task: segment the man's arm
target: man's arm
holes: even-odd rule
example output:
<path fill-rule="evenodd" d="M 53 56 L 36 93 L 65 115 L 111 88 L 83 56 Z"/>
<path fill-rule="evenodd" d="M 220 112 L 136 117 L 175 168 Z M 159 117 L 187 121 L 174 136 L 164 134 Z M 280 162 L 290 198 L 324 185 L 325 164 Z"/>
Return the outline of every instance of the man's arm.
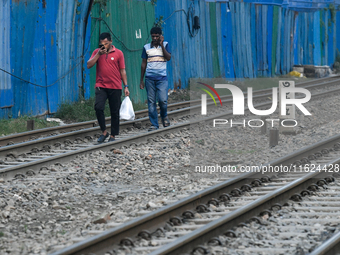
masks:
<path fill-rule="evenodd" d="M 121 76 L 124 86 L 127 85 L 128 85 L 127 82 L 127 77 L 125 67 L 124 69 L 120 69 L 120 72 Z M 127 87 L 125 89 L 124 87 L 124 92 L 125 96 L 129 96 L 129 91 Z"/>
<path fill-rule="evenodd" d="M 140 86 L 140 89 L 144 89 L 144 77 L 146 69 L 147 63 L 147 59 L 142 59 L 141 70 Z"/>
<path fill-rule="evenodd" d="M 97 53 L 97 54 L 87 61 L 87 68 L 89 69 L 93 67 L 96 63 L 99 58 L 102 54 L 106 53 L 106 49 L 100 49 Z"/>
<path fill-rule="evenodd" d="M 120 69 L 120 72 L 122 80 L 124 85 L 127 85 L 127 77 L 125 67 L 124 69 Z"/>
<path fill-rule="evenodd" d="M 163 44 L 164 40 L 164 36 L 161 35 L 159 41 L 160 39 L 160 45 L 162 49 L 164 58 L 168 61 L 171 59 L 171 55 L 165 48 Z"/>

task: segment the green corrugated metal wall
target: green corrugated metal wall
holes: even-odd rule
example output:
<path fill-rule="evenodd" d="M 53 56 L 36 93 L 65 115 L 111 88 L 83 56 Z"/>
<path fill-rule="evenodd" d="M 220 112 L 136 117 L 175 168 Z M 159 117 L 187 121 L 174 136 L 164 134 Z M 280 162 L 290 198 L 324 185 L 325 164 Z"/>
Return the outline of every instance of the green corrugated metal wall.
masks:
<path fill-rule="evenodd" d="M 139 101 L 145 102 L 146 98 L 146 91 L 139 89 L 141 58 L 142 49 L 145 43 L 150 42 L 149 33 L 155 20 L 154 6 L 150 2 L 131 0 L 112 0 L 108 2 L 106 7 L 100 8 L 100 4 L 94 4 L 91 11 L 91 31 L 94 29 L 93 35 L 91 39 L 91 51 L 95 50 L 98 46 L 100 33 L 105 32 L 111 32 L 114 36 L 112 37 L 113 45 L 124 52 L 126 69 L 131 99 L 136 102 Z M 90 73 L 91 81 L 91 97 L 94 97 L 94 89 L 96 68 L 92 68 Z M 96 22 L 96 18 L 101 18 L 104 20 Z M 110 30 L 105 23 L 105 21 L 110 28 Z M 142 38 L 137 38 L 140 34 Z M 108 13 L 110 17 L 106 17 Z"/>

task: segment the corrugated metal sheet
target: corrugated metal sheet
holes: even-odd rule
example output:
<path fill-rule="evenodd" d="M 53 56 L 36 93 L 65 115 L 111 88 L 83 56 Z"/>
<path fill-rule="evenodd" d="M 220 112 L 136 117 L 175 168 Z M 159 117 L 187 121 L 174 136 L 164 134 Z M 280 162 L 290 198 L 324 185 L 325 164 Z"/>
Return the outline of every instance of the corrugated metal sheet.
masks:
<path fill-rule="evenodd" d="M 326 65 L 331 65 L 335 62 L 336 50 L 336 31 L 336 27 L 334 22 L 332 22 L 332 16 L 331 11 L 329 11 L 328 16 L 331 21 L 331 22 L 328 27 L 328 34 L 326 43 L 328 48 L 328 59 L 326 63 Z M 333 21 L 335 21 L 335 13 L 333 14 L 334 16 Z"/>
<path fill-rule="evenodd" d="M 142 101 L 146 100 L 146 92 L 139 89 L 141 56 L 143 44 L 150 42 L 149 32 L 155 20 L 155 12 L 157 13 L 156 18 L 163 16 L 163 20 L 173 14 L 163 25 L 165 40 L 169 42 L 169 45 L 172 52 L 172 58 L 168 65 L 168 75 L 170 88 L 179 87 L 183 88 L 187 86 L 187 82 L 190 77 L 214 77 L 214 71 L 216 76 L 220 76 L 221 70 L 219 65 L 224 63 L 218 57 L 218 52 L 222 52 L 223 49 L 214 35 L 212 37 L 210 31 L 216 24 L 214 17 L 210 15 L 210 9 L 208 4 L 203 1 L 194 1 L 192 6 L 196 15 L 200 16 L 201 28 L 197 36 L 193 38 L 189 35 L 186 17 L 182 12 L 173 13 L 173 11 L 183 9 L 187 11 L 192 2 L 191 0 L 183 1 L 158 1 L 154 7 L 151 2 L 131 0 L 129 1 L 122 0 L 117 1 L 110 1 L 106 9 L 102 13 L 98 5 L 93 6 L 91 15 L 92 29 L 96 26 L 94 17 L 102 17 L 109 25 L 119 40 L 114 39 L 113 43 L 122 50 L 125 56 L 128 81 L 131 87 L 131 97 L 136 101 Z M 100 29 L 97 27 L 91 40 L 91 52 L 97 47 L 99 34 L 109 30 L 101 20 L 100 25 Z M 91 94 L 93 96 L 93 88 L 95 80 L 95 69 L 91 68 Z M 211 51 L 212 45 L 214 48 L 215 60 L 215 70 L 213 65 L 213 57 Z M 141 33 L 142 38 L 136 38 L 136 33 Z M 141 49 L 137 51 L 131 51 L 126 48 L 133 49 Z M 211 8 L 212 15 L 217 11 Z M 106 18 L 106 13 L 110 13 L 110 17 Z M 127 47 L 123 46 L 120 41 L 123 41 Z M 211 53 L 206 53 L 207 48 Z M 216 27 L 221 28 L 221 24 Z"/>
<path fill-rule="evenodd" d="M 156 13 L 156 17 L 162 16 L 165 18 L 169 17 L 174 11 L 183 9 L 187 11 L 192 3 L 194 8 L 194 16 L 196 15 L 200 17 L 200 29 L 196 37 L 191 37 L 188 31 L 187 18 L 183 12 L 179 12 L 175 13 L 167 20 L 163 30 L 165 40 L 169 41 L 169 44 L 172 50 L 172 58 L 168 65 L 169 82 L 170 88 L 175 88 L 179 86 L 183 88 L 187 87 L 189 78 L 194 77 L 214 77 L 214 71 L 212 46 L 214 52 L 220 52 L 213 40 L 211 38 L 211 26 L 219 27 L 214 24 L 210 24 L 210 9 L 209 4 L 202 1 L 183 1 L 176 0 L 172 1 L 157 1 L 157 4 L 155 8 Z M 221 22 L 220 17 L 216 16 L 216 21 Z M 224 73 L 219 70 L 215 70 L 215 73 Z"/>
<path fill-rule="evenodd" d="M 328 8 L 330 4 L 337 6 L 339 5 L 339 1 L 331 0 L 308 0 L 310 1 L 302 0 L 291 0 L 287 1 L 284 1 L 285 4 L 282 5 L 286 7 L 296 11 L 315 11 L 322 8 Z"/>
<path fill-rule="evenodd" d="M 336 14 L 335 29 L 336 27 L 335 31 L 337 31 L 337 32 L 335 36 L 336 44 L 335 42 L 336 46 L 336 57 L 339 56 L 340 58 L 340 33 L 338 31 L 339 31 L 340 27 L 340 12 L 337 12 Z"/>
<path fill-rule="evenodd" d="M 5 0 L 0 3 L 0 49 L 1 63 L 0 68 L 3 68 L 5 70 L 10 70 L 10 0 Z M 12 106 L 14 102 L 13 101 L 13 91 L 11 83 L 11 79 L 9 75 L 5 73 L 0 71 L 0 108 L 3 108 L 0 111 L 0 118 L 2 118 L 4 113 L 8 113 L 8 107 Z"/>
<path fill-rule="evenodd" d="M 83 73 L 83 87 L 84 95 L 85 99 L 89 99 L 91 96 L 91 86 L 90 71 L 91 70 L 87 69 L 87 63 L 88 59 L 90 59 L 92 53 L 91 50 L 91 39 L 93 29 L 92 31 L 91 27 L 91 18 L 89 18 L 87 24 L 85 37 L 84 48 L 84 54 Z"/>
<path fill-rule="evenodd" d="M 168 64 L 169 88 L 187 87 L 189 79 L 193 77 L 198 78 L 226 77 L 232 80 L 236 78 L 244 78 L 265 77 L 284 74 L 289 72 L 294 64 L 333 64 L 336 52 L 337 33 L 333 33 L 328 30 L 336 27 L 333 22 L 328 22 L 338 2 L 330 1 L 309 1 L 305 6 L 307 11 L 309 7 L 318 8 L 333 4 L 327 10 L 323 9 L 316 12 L 297 12 L 290 8 L 285 8 L 294 5 L 301 8 L 305 2 L 299 1 L 291 1 L 283 3 L 282 1 L 267 1 L 265 6 L 256 1 L 244 1 L 240 2 L 216 1 L 192 0 L 183 1 L 179 0 L 168 1 L 158 0 L 155 7 L 155 17 L 161 17 L 166 20 L 163 29 L 165 38 L 169 43 L 172 50 L 172 59 Z M 182 10 L 187 12 L 192 5 L 194 14 L 200 17 L 201 28 L 196 37 L 191 37 L 189 33 L 185 14 Z M 139 65 L 140 61 L 137 56 L 137 61 L 132 62 L 130 68 L 137 71 L 129 74 L 129 79 L 136 80 L 139 84 Z M 137 3 L 134 1 L 121 1 L 116 2 L 124 9 L 129 2 Z M 141 23 L 145 22 L 142 17 L 134 17 L 133 22 Z M 144 95 L 138 95 L 136 99 L 145 99 Z M 124 24 L 125 18 L 116 14 Z M 95 71 L 91 73 L 92 85 Z M 125 32 L 120 29 L 118 35 Z M 116 4 L 109 8 L 117 8 Z M 146 10 L 141 7 L 140 12 Z M 97 46 L 97 40 L 93 45 Z M 132 94 L 136 93 L 134 88 Z"/>
<path fill-rule="evenodd" d="M 294 64 L 303 64 L 326 65 L 333 66 L 337 52 L 339 48 L 339 38 L 337 35 L 336 31 L 338 20 L 334 18 L 332 22 L 331 15 L 332 15 L 330 10 L 322 10 L 312 13 L 298 13 L 296 20 L 297 26 L 294 35 Z"/>
<path fill-rule="evenodd" d="M 48 88 L 49 108 L 51 112 L 55 112 L 59 104 L 63 102 L 74 102 L 78 100 L 83 85 L 82 80 L 83 63 L 82 59 L 84 48 L 86 26 L 85 21 L 89 6 L 89 0 L 76 1 L 61 0 L 57 1 L 52 1 L 54 6 L 47 6 L 47 9 L 50 13 L 46 15 L 49 28 L 46 33 L 46 51 L 53 53 L 48 55 L 47 63 L 55 63 L 55 65 L 47 65 L 47 72 L 54 75 L 48 77 L 47 84 L 53 83 L 58 79 L 63 76 L 55 85 Z"/>
<path fill-rule="evenodd" d="M 214 77 L 220 77 L 219 57 L 218 46 L 220 37 L 218 37 L 217 29 L 219 32 L 221 29 L 221 27 L 217 25 L 216 19 L 217 15 L 216 5 L 217 4 L 213 3 L 209 5 L 210 25 L 211 36 L 212 54 L 212 59 L 213 63 Z"/>
<path fill-rule="evenodd" d="M 107 32 L 111 32 L 112 36 L 113 44 L 124 53 L 126 68 L 128 82 L 132 100 L 137 101 L 146 101 L 146 94 L 145 90 L 140 90 L 139 87 L 140 78 L 141 56 L 144 44 L 151 41 L 149 33 L 155 20 L 154 9 L 153 5 L 149 2 L 130 0 L 131 1 L 121 0 L 116 1 L 110 1 L 106 7 L 100 8 L 100 4 L 96 4 L 92 7 L 91 14 L 91 26 L 94 31 L 91 40 L 91 54 L 98 46 L 100 33 Z M 91 69 L 90 75 L 91 77 L 90 95 L 94 96 L 94 89 L 96 68 L 95 67 Z M 104 20 L 98 22 L 96 18 L 101 18 Z"/>
<path fill-rule="evenodd" d="M 263 5 L 253 1 L 240 2 L 193 0 L 158 0 L 156 6 L 147 1 L 127 0 L 109 1 L 107 6 L 102 8 L 97 4 L 92 7 L 92 17 L 86 25 L 86 16 L 88 12 L 90 0 L 62 0 L 48 1 L 44 0 L 18 1 L 3 0 L 0 6 L 0 48 L 1 62 L 0 67 L 25 80 L 25 82 L 0 71 L 0 118 L 14 117 L 25 114 L 35 115 L 54 112 L 60 103 L 77 101 L 80 95 L 93 96 L 95 68 L 90 71 L 85 67 L 92 51 L 97 47 L 99 34 L 108 31 L 114 34 L 113 43 L 124 52 L 131 96 L 134 101 L 146 101 L 146 92 L 139 89 L 141 54 L 143 45 L 150 41 L 149 32 L 156 18 L 167 19 L 163 25 L 164 35 L 170 46 L 173 58 L 168 63 L 169 88 L 187 87 L 190 78 L 199 78 L 225 77 L 231 80 L 238 78 L 266 77 L 283 74 L 291 71 L 293 64 L 325 64 L 332 65 L 340 47 L 340 35 L 337 31 L 340 27 L 340 14 L 336 10 L 340 0 L 318 2 L 318 8 L 325 3 L 326 8 L 315 11 L 316 1 L 306 2 L 312 5 L 314 12 L 299 12 L 278 1 Z M 200 29 L 195 37 L 190 36 L 186 16 L 182 10 L 200 18 Z M 289 4 L 298 3 L 302 6 L 304 1 L 290 1 Z M 81 57 L 85 54 L 85 64 Z M 29 84 L 26 80 L 39 85 Z M 96 18 L 104 19 L 99 22 Z"/>
<path fill-rule="evenodd" d="M 324 64 L 333 65 L 336 52 L 335 46 L 337 42 L 335 34 L 330 31 L 335 31 L 335 23 L 330 22 L 332 7 L 314 12 L 297 12 L 284 7 L 269 5 L 260 5 L 252 3 L 228 2 L 230 3 L 209 3 L 206 9 L 201 8 L 195 13 L 201 18 L 201 28 L 196 39 L 188 36 L 187 26 L 182 26 L 181 31 L 174 24 L 185 24 L 185 20 L 180 20 L 182 13 L 176 13 L 165 23 L 164 30 L 165 37 L 170 39 L 171 45 L 180 45 L 173 54 L 172 60 L 169 64 L 170 86 L 175 88 L 180 80 L 183 87 L 187 87 L 190 77 L 202 77 L 209 78 L 222 76 L 230 79 L 239 78 L 245 78 L 264 77 L 285 74 L 291 71 L 294 64 L 314 64 L 319 65 Z M 174 11 L 181 9 L 187 10 L 190 2 L 175 0 L 170 3 L 157 2 L 156 17 L 162 16 L 166 18 Z M 208 29 L 202 29 L 206 15 L 210 15 Z M 198 70 L 204 70 L 198 75 L 193 68 L 192 62 Z M 211 45 L 207 48 L 203 43 L 206 38 Z M 202 6 L 201 1 L 193 1 L 197 3 Z M 196 52 L 191 55 L 191 48 Z M 213 61 L 208 61 L 211 56 Z"/>
<path fill-rule="evenodd" d="M 232 0 L 204 0 L 207 2 L 228 3 L 226 2 L 238 2 L 251 3 L 265 5 L 272 5 L 281 6 L 288 9 L 296 11 L 300 11 L 305 12 L 310 11 L 314 11 L 318 10 L 322 8 L 328 8 L 331 4 L 336 7 L 340 4 L 340 0 L 244 0 L 240 1 Z"/>
<path fill-rule="evenodd" d="M 24 80 L 21 80 L 3 73 L 0 74 L 1 84 L 3 84 L 4 79 L 11 80 L 8 86 L 12 88 L 14 105 L 10 111 L 0 110 L 2 118 L 6 118 L 9 114 L 14 117 L 22 115 L 36 115 L 54 113 L 61 102 L 73 102 L 77 100 L 82 86 L 82 58 L 85 33 L 85 20 L 90 0 L 74 1 L 59 0 L 53 1 L 14 1 L 6 0 L 1 6 L 0 14 L 7 21 L 1 22 L 1 26 L 6 26 L 8 34 L 2 40 L 1 56 L 10 56 L 10 60 L 2 61 L 0 67 Z M 1 86 L 1 96 L 4 92 L 3 85 Z M 26 81 L 36 84 L 31 84 Z"/>
<path fill-rule="evenodd" d="M 12 1 L 11 6 L 11 52 L 11 73 L 27 81 L 37 82 L 43 86 L 45 86 L 45 61 L 43 49 L 43 38 L 40 30 L 44 23 L 44 19 L 40 20 L 41 10 L 39 7 L 39 1 Z M 46 100 L 46 89 L 36 86 L 34 86 L 16 78 L 12 77 L 12 81 L 14 96 L 14 105 L 12 109 L 13 117 L 16 117 L 25 114 L 41 114 L 47 109 Z"/>

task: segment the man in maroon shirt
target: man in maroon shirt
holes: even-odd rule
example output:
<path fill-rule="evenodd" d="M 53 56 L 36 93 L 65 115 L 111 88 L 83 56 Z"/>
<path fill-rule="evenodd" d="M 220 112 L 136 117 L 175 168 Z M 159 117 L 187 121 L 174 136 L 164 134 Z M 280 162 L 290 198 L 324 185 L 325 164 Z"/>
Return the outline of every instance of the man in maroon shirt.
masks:
<path fill-rule="evenodd" d="M 108 98 L 110 107 L 111 119 L 111 136 L 108 141 L 115 141 L 115 135 L 119 135 L 119 112 L 121 104 L 122 80 L 124 84 L 124 92 L 125 96 L 129 96 L 129 92 L 127 82 L 127 78 L 125 68 L 124 56 L 121 50 L 115 48 L 112 44 L 111 35 L 108 33 L 102 33 L 99 38 L 100 42 L 100 48 L 96 49 L 87 63 L 87 68 L 92 68 L 97 62 L 96 73 L 95 96 L 95 109 L 98 122 L 103 133 L 98 139 L 98 143 L 103 143 L 108 136 L 109 138 L 109 134 L 106 130 L 104 111 L 106 101 Z"/>

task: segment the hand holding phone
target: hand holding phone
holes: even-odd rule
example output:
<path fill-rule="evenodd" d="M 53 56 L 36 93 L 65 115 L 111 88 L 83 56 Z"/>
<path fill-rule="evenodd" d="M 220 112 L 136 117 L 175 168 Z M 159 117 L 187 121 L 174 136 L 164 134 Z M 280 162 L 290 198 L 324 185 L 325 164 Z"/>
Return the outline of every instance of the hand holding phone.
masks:
<path fill-rule="evenodd" d="M 100 49 L 98 53 L 99 53 L 99 55 L 105 54 L 106 53 L 106 49 L 104 45 L 100 44 L 99 47 Z"/>
<path fill-rule="evenodd" d="M 162 45 L 163 45 L 164 40 L 164 36 L 162 35 L 160 35 L 159 40 L 159 44 Z"/>

